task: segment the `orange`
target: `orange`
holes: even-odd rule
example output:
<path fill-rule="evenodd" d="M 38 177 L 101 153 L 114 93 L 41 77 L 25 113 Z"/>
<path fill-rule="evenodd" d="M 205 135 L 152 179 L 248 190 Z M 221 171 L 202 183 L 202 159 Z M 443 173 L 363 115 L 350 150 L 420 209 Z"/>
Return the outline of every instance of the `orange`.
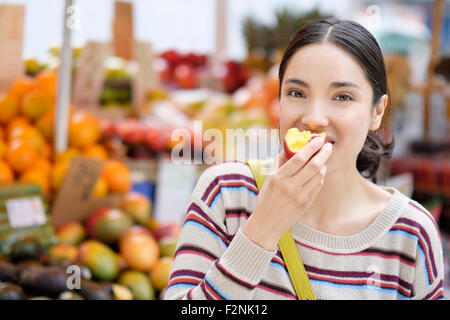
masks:
<path fill-rule="evenodd" d="M 47 112 L 47 113 L 43 115 L 38 119 L 36 123 L 36 127 L 47 140 L 51 140 L 53 136 L 54 126 L 54 112 Z"/>
<path fill-rule="evenodd" d="M 6 162 L 0 160 L 0 185 L 4 185 L 13 183 L 14 179 L 14 175 L 13 172 Z"/>
<path fill-rule="evenodd" d="M 142 233 L 130 234 L 126 231 L 119 239 L 119 248 L 120 254 L 124 259 L 129 268 L 145 272 L 149 272 L 156 264 L 159 258 L 160 252 L 158 243 L 151 234 Z"/>
<path fill-rule="evenodd" d="M 32 165 L 32 169 L 37 169 L 43 172 L 50 174 L 52 170 L 52 166 L 50 162 L 46 158 L 42 157 L 39 157 L 35 162 L 33 166 Z"/>
<path fill-rule="evenodd" d="M 41 72 L 36 76 L 36 86 L 43 92 L 44 92 L 51 97 L 55 97 L 56 96 L 57 84 L 57 75 L 55 71 L 50 70 L 46 70 Z"/>
<path fill-rule="evenodd" d="M 14 95 L 19 98 L 21 98 L 27 93 L 33 89 L 36 85 L 36 82 L 34 78 L 26 76 L 19 78 L 13 82 L 10 88 L 10 93 Z"/>
<path fill-rule="evenodd" d="M 45 91 L 43 91 L 38 88 L 31 91 L 24 96 L 21 106 L 21 111 L 23 115 L 32 120 L 36 120 L 38 118 L 51 110 L 54 103 L 54 98 L 50 94 Z"/>
<path fill-rule="evenodd" d="M 5 131 L 3 127 L 0 127 L 0 140 L 4 140 L 5 138 Z"/>
<path fill-rule="evenodd" d="M 12 131 L 17 127 L 31 126 L 31 124 L 28 119 L 22 116 L 18 116 L 20 117 L 16 117 L 10 121 L 6 128 L 6 138 L 10 139 L 9 138 L 9 137 Z"/>
<path fill-rule="evenodd" d="M 45 143 L 45 139 L 44 138 L 41 134 L 35 127 L 29 126 L 20 126 L 15 128 L 11 131 L 11 132 L 9 136 L 9 141 L 17 139 L 26 140 L 30 142 L 36 149 L 40 155 L 42 154 Z"/>
<path fill-rule="evenodd" d="M 128 192 L 131 188 L 131 180 L 130 173 L 128 169 L 122 162 L 115 160 L 108 160 L 104 166 L 102 175 L 106 182 L 108 186 L 109 191 L 116 193 L 124 193 Z"/>
<path fill-rule="evenodd" d="M 45 172 L 41 170 L 36 168 L 32 168 L 32 169 L 26 171 L 21 175 L 20 180 L 21 182 L 30 183 L 36 184 L 40 186 L 43 193 L 48 193 L 50 185 L 49 176 L 48 172 Z"/>
<path fill-rule="evenodd" d="M 173 258 L 171 257 L 161 257 L 153 267 L 149 273 L 151 281 L 155 288 L 160 291 L 167 287 L 169 281 L 170 271 L 173 262 Z"/>
<path fill-rule="evenodd" d="M 15 117 L 18 112 L 18 98 L 13 95 L 9 94 L 3 94 L 5 95 L 0 95 L 0 123 L 5 124 L 9 122 Z"/>
<path fill-rule="evenodd" d="M 100 128 L 98 120 L 91 114 L 86 112 L 80 111 L 75 111 L 70 118 L 69 125 L 69 145 L 71 146 L 83 148 L 95 144 L 100 137 Z"/>
<path fill-rule="evenodd" d="M 53 169 L 51 173 L 51 187 L 55 190 L 59 190 L 69 169 L 70 163 L 70 161 L 64 161 L 57 163 L 53 168 Z"/>
<path fill-rule="evenodd" d="M 52 159 L 53 155 L 53 149 L 52 145 L 48 142 L 46 142 L 43 147 L 42 151 L 41 156 L 47 159 Z"/>
<path fill-rule="evenodd" d="M 83 150 L 83 155 L 94 158 L 104 160 L 108 159 L 108 154 L 106 150 L 102 145 L 97 144 L 89 146 Z"/>
<path fill-rule="evenodd" d="M 100 198 L 106 196 L 108 192 L 108 186 L 104 178 L 100 177 L 99 178 L 98 180 L 97 180 L 92 192 L 92 196 L 98 198 Z"/>
<path fill-rule="evenodd" d="M 9 164 L 14 171 L 18 173 L 22 173 L 31 168 L 36 160 L 38 155 L 36 150 L 34 146 L 27 140 L 16 139 L 9 142 L 7 146 L 6 153 L 6 159 Z"/>

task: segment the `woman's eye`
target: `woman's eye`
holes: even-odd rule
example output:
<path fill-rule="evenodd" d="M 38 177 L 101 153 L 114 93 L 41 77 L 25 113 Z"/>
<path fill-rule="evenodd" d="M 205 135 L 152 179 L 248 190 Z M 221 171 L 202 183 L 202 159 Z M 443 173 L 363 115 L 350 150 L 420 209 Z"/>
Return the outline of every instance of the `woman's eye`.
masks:
<path fill-rule="evenodd" d="M 346 94 L 340 94 L 336 96 L 336 100 L 341 101 L 350 101 L 354 99 L 350 96 L 351 95 Z"/>
<path fill-rule="evenodd" d="M 291 89 L 289 90 L 288 91 L 288 95 L 293 97 L 300 98 L 304 97 L 304 95 L 302 91 L 295 89 Z"/>

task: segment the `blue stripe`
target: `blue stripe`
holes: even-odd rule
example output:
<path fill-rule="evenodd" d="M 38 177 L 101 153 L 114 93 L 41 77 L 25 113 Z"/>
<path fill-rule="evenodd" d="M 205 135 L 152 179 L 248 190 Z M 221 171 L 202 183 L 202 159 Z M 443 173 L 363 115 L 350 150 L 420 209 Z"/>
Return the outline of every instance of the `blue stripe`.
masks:
<path fill-rule="evenodd" d="M 219 191 L 214 197 L 214 198 L 211 203 L 210 202 L 209 208 L 214 209 L 214 207 L 221 194 L 223 189 L 231 189 L 228 191 L 241 191 L 242 189 L 246 191 L 250 194 L 256 197 L 257 197 L 257 193 L 250 189 L 246 186 L 221 186 L 220 190 Z"/>
<path fill-rule="evenodd" d="M 428 286 L 429 285 L 431 285 L 431 281 L 429 277 L 429 273 L 427 267 L 426 261 L 426 257 L 424 252 L 419 243 L 418 245 L 418 251 L 423 259 L 424 263 L 423 266 L 424 272 L 426 276 Z"/>
<path fill-rule="evenodd" d="M 273 267 L 283 270 L 289 277 L 289 273 L 288 272 L 283 265 L 278 262 L 272 261 L 268 264 L 271 265 Z"/>
<path fill-rule="evenodd" d="M 389 233 L 401 233 L 401 234 L 413 239 L 417 241 L 418 252 L 419 252 L 422 257 L 424 261 L 424 272 L 426 276 L 428 285 L 432 284 L 431 283 L 431 281 L 429 277 L 429 274 L 426 262 L 426 257 L 423 249 L 419 241 L 418 240 L 418 236 L 414 234 L 404 230 L 390 230 Z"/>
<path fill-rule="evenodd" d="M 232 299 L 217 288 L 210 280 L 207 274 L 205 277 L 205 282 L 211 287 L 222 297 L 226 300 L 232 300 Z"/>
<path fill-rule="evenodd" d="M 208 233 L 216 238 L 221 241 L 222 244 L 226 249 L 228 246 L 219 235 L 215 233 L 211 230 L 199 222 L 194 220 L 187 220 L 184 225 L 188 225 L 201 228 L 202 229 L 208 232 Z"/>
<path fill-rule="evenodd" d="M 318 284 L 319 285 L 325 285 L 342 288 L 361 290 L 372 290 L 381 292 L 386 293 L 395 294 L 403 299 L 407 300 L 410 298 L 393 288 L 384 288 L 377 285 L 363 284 L 346 284 L 333 282 L 331 281 L 315 279 L 310 278 L 310 282 L 313 283 L 313 282 Z"/>
<path fill-rule="evenodd" d="M 167 290 L 171 290 L 171 289 L 180 287 L 183 288 L 189 288 L 189 289 L 193 287 L 196 287 L 197 285 L 190 283 L 185 283 L 182 282 L 178 283 L 171 285 L 167 288 Z"/>

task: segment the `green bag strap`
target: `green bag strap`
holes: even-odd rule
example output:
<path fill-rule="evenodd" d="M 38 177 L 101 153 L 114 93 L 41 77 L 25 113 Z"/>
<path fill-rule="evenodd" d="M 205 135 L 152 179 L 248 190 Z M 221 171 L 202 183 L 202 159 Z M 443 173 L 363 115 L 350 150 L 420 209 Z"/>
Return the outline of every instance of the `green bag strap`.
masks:
<path fill-rule="evenodd" d="M 290 230 L 288 229 L 281 238 L 278 243 L 282 255 L 287 267 L 290 277 L 299 300 L 317 300 L 311 286 L 309 279 L 298 251 Z M 249 159 L 247 162 L 254 176 L 255 181 L 260 191 L 268 172 L 268 169 L 261 159 Z"/>

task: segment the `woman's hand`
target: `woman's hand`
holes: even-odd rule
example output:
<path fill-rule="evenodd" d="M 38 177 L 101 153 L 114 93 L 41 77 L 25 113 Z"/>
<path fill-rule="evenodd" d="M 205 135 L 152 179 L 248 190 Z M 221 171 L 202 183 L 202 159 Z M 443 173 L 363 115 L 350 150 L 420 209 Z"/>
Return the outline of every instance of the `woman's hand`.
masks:
<path fill-rule="evenodd" d="M 268 250 L 274 250 L 280 238 L 291 226 L 297 222 L 310 207 L 323 185 L 326 172 L 325 164 L 331 153 L 332 149 L 331 143 L 324 144 L 324 138 L 316 138 L 308 144 L 291 158 L 287 160 L 283 151 L 277 156 L 256 201 L 254 210 L 241 231 L 252 241 Z"/>

